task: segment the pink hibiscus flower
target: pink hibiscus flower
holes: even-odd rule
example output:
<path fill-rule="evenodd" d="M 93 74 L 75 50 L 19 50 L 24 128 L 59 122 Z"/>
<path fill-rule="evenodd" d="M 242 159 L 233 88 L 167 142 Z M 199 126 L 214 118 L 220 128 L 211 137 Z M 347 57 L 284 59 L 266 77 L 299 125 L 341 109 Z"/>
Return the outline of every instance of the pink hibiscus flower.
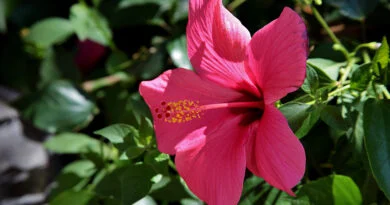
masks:
<path fill-rule="evenodd" d="M 263 178 L 271 185 L 294 196 L 291 189 L 299 182 L 305 172 L 305 153 L 301 144 L 289 127 L 286 119 L 274 105 L 276 101 L 299 88 L 304 81 L 307 55 L 307 43 L 306 30 L 303 20 L 291 9 L 285 8 L 279 18 L 255 33 L 252 39 L 248 31 L 222 4 L 221 0 L 189 0 L 189 21 L 187 27 L 188 55 L 197 73 L 180 68 L 166 71 L 154 80 L 141 82 L 140 92 L 152 112 L 158 147 L 161 152 L 176 155 L 175 160 L 178 171 L 193 192 L 201 199 L 210 204 L 226 205 L 237 204 L 240 199 L 246 167 L 256 175 Z"/>

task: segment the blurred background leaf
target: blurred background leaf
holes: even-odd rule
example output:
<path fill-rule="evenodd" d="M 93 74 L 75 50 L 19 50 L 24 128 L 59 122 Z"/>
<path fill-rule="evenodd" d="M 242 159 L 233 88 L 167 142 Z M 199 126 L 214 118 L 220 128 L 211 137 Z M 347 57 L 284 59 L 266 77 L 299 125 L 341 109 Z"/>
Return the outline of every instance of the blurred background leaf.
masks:
<path fill-rule="evenodd" d="M 375 8 L 379 2 L 379 0 L 326 0 L 325 2 L 330 4 L 338 8 L 341 14 L 352 19 L 357 20 L 363 21 L 367 16 L 369 14 L 374 11 Z"/>
<path fill-rule="evenodd" d="M 93 102 L 86 97 L 68 81 L 61 80 L 50 83 L 37 93 L 22 99 L 16 104 L 22 111 L 24 117 L 32 121 L 35 126 L 52 133 L 60 131 L 70 131 L 80 129 L 86 126 L 90 122 L 97 111 L 97 109 Z"/>
<path fill-rule="evenodd" d="M 66 19 L 62 18 L 47 18 L 32 25 L 31 29 L 27 33 L 26 40 L 35 44 L 38 46 L 45 47 L 51 46 L 57 44 L 59 44 L 63 42 L 74 33 L 74 29 L 70 21 Z"/>

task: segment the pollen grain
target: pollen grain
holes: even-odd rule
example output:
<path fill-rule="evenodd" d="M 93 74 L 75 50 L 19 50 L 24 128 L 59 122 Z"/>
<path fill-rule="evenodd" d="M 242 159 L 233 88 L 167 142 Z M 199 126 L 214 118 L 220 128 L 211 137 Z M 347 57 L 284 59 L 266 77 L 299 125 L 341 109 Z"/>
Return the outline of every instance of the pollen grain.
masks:
<path fill-rule="evenodd" d="M 157 118 L 164 121 L 164 122 L 171 123 L 185 123 L 191 121 L 195 119 L 200 119 L 202 114 L 202 110 L 200 108 L 199 101 L 188 100 L 186 99 L 184 100 L 175 101 L 169 102 L 161 102 L 161 107 L 155 109 Z"/>

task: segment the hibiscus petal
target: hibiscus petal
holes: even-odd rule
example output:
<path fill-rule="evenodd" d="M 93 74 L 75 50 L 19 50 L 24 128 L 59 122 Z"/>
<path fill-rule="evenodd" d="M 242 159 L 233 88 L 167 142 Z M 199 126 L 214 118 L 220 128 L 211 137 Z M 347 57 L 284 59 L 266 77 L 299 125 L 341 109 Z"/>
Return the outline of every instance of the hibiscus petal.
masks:
<path fill-rule="evenodd" d="M 289 127 L 286 119 L 281 112 L 271 105 L 267 105 L 265 109 L 260 121 L 253 128 L 253 133 L 250 137 L 246 146 L 247 156 L 247 167 L 256 175 L 263 178 L 265 180 L 271 185 L 292 195 L 295 195 L 291 190 L 300 180 L 302 178 L 305 171 L 305 153 L 302 145 L 298 139 L 293 133 Z"/>
<path fill-rule="evenodd" d="M 241 196 L 243 183 L 245 172 L 245 148 L 244 143 L 246 139 L 248 127 L 238 125 L 243 119 L 239 116 L 228 116 L 222 123 L 220 120 L 220 125 L 214 129 L 207 129 L 202 137 L 197 140 L 185 140 L 178 145 L 178 149 L 175 160 L 176 166 L 179 173 L 183 178 L 192 192 L 208 204 L 217 205 L 233 205 L 237 204 Z"/>
<path fill-rule="evenodd" d="M 286 7 L 283 11 L 279 18 L 273 21 L 255 33 L 249 45 L 248 57 L 246 69 L 253 80 L 257 82 L 263 93 L 266 105 L 272 103 L 280 99 L 290 92 L 294 91 L 300 87 L 304 81 L 306 68 L 306 61 L 308 53 L 306 28 L 304 23 L 300 16 L 291 9 Z"/>
<path fill-rule="evenodd" d="M 199 135 L 204 134 L 200 128 L 207 126 L 212 126 L 217 123 L 227 114 L 229 114 L 229 110 L 225 109 L 217 109 L 198 112 L 199 106 L 209 104 L 230 102 L 243 97 L 243 95 L 233 90 L 222 87 L 214 83 L 203 80 L 193 72 L 188 70 L 179 68 L 179 69 L 166 71 L 154 80 L 142 82 L 139 90 L 149 107 L 152 113 L 154 121 L 154 126 L 156 134 L 158 147 L 161 152 L 171 154 L 175 154 L 175 146 L 189 134 L 195 132 Z M 168 107 L 177 114 L 169 113 L 167 110 Z M 178 109 L 187 109 L 191 109 L 188 111 L 176 111 Z"/>
<path fill-rule="evenodd" d="M 188 53 L 192 64 L 198 74 L 202 77 L 220 84 L 226 87 L 248 89 L 256 92 L 255 86 L 250 81 L 245 71 L 243 63 L 246 53 L 246 49 L 251 37 L 249 32 L 222 4 L 222 0 L 189 0 L 189 19 L 187 27 L 187 31 Z"/>

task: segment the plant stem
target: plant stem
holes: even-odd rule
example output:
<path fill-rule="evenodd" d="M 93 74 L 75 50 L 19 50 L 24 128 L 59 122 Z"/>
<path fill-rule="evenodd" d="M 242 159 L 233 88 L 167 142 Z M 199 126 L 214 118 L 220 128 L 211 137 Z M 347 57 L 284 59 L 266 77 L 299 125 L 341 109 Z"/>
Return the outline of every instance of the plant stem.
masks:
<path fill-rule="evenodd" d="M 119 82 L 129 81 L 133 81 L 135 79 L 123 72 L 119 72 L 112 75 L 103 77 L 98 79 L 93 80 L 82 83 L 82 88 L 87 92 L 92 92 L 101 88 L 113 85 Z"/>
<path fill-rule="evenodd" d="M 337 94 L 341 93 L 341 92 L 350 88 L 350 84 L 349 84 L 347 85 L 346 85 L 333 91 L 328 94 L 329 97 L 333 97 Z"/>
<path fill-rule="evenodd" d="M 369 55 L 367 51 L 365 50 L 363 50 L 362 53 L 363 58 L 364 62 L 364 63 L 368 63 L 371 62 L 370 56 Z"/>
<path fill-rule="evenodd" d="M 329 27 L 326 22 L 318 11 L 313 5 L 312 8 L 311 6 L 314 15 L 318 21 L 322 26 L 328 34 L 334 43 L 342 45 L 342 44 L 338 38 L 337 38 L 333 32 Z"/>
<path fill-rule="evenodd" d="M 382 85 L 381 88 L 382 92 L 387 99 L 390 99 L 390 94 L 386 87 L 387 86 Z"/>
<path fill-rule="evenodd" d="M 352 68 L 352 67 L 356 61 L 357 60 L 353 58 L 349 60 L 348 61 L 348 62 L 346 66 L 345 71 L 342 75 L 339 82 L 339 87 L 341 87 L 344 82 L 345 81 L 346 81 L 348 77 L 350 72 L 351 72 Z"/>
<path fill-rule="evenodd" d="M 311 8 L 315 17 L 325 30 L 329 36 L 336 45 L 333 49 L 338 50 L 342 52 L 348 61 L 350 58 L 351 57 L 347 54 L 349 53 L 342 43 L 341 42 L 336 36 L 330 28 L 324 19 L 315 7 L 312 4 Z"/>
<path fill-rule="evenodd" d="M 247 0 L 234 0 L 234 1 L 230 3 L 227 7 L 229 11 L 233 11 L 243 3 Z"/>

